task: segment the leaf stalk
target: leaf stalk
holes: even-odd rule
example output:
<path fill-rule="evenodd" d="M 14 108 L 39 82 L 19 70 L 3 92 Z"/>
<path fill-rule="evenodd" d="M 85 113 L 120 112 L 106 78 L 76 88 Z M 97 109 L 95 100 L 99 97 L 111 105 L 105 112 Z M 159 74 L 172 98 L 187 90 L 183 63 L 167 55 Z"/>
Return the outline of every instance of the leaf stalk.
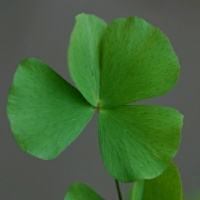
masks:
<path fill-rule="evenodd" d="M 120 188 L 118 180 L 115 179 L 115 183 L 118 195 L 118 199 L 121 200 L 122 200 L 122 197 Z"/>

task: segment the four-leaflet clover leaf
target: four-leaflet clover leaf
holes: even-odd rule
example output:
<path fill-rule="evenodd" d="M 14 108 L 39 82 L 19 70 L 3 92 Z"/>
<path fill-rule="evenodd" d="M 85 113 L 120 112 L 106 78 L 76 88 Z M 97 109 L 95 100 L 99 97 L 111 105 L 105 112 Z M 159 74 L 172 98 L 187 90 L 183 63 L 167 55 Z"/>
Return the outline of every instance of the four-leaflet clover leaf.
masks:
<path fill-rule="evenodd" d="M 127 105 L 130 103 L 161 95 L 167 92 L 176 84 L 179 73 L 179 62 L 166 36 L 159 30 L 142 19 L 135 17 L 116 19 L 108 25 L 102 20 L 93 15 L 81 14 L 76 17 L 76 23 L 71 36 L 68 53 L 68 63 L 71 76 L 77 88 L 72 86 L 48 66 L 39 60 L 32 58 L 21 61 L 15 74 L 8 101 L 8 114 L 11 124 L 12 131 L 17 142 L 21 149 L 41 159 L 52 159 L 56 157 L 70 144 L 75 140 L 90 120 L 96 108 L 98 109 L 99 136 L 100 149 L 103 161 L 110 175 L 123 182 L 128 182 L 140 179 L 150 179 L 159 175 L 167 168 L 178 149 L 180 141 L 180 133 L 183 117 L 178 111 L 172 108 L 158 106 L 136 105 Z"/>

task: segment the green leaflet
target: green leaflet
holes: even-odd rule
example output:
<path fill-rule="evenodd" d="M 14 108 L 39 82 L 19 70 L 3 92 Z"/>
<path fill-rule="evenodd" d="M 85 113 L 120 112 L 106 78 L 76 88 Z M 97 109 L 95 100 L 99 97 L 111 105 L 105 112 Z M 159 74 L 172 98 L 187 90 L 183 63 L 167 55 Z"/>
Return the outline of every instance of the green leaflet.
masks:
<path fill-rule="evenodd" d="M 159 176 L 154 179 L 150 180 L 142 180 L 135 183 L 130 197 L 129 200 L 182 200 L 182 186 L 180 176 L 178 171 L 175 165 L 171 163 L 167 170 L 165 171 Z"/>
<path fill-rule="evenodd" d="M 31 58 L 21 62 L 17 70 L 14 78 L 14 82 L 10 91 L 8 102 L 8 114 L 10 121 L 13 134 L 20 148 L 30 154 L 43 159 L 53 159 L 65 149 L 80 133 L 86 125 L 94 113 L 94 109 L 86 102 L 80 93 L 55 72 L 45 64 L 36 59 Z"/>
<path fill-rule="evenodd" d="M 161 174 L 165 170 L 176 153 L 178 149 L 180 141 L 180 134 L 183 116 L 177 111 L 171 108 L 155 106 L 124 106 L 105 110 L 100 110 L 99 115 L 99 139 L 101 152 L 104 163 L 111 176 L 123 182 L 130 182 L 142 179 L 151 179 Z"/>
<path fill-rule="evenodd" d="M 73 183 L 70 187 L 64 199 L 65 200 L 103 200 L 103 198 L 102 198 L 94 191 L 89 187 L 87 185 L 80 183 Z"/>
<path fill-rule="evenodd" d="M 68 61 L 70 73 L 73 80 L 77 87 L 90 104 L 97 106 L 99 100 L 99 96 L 100 68 L 100 43 L 102 35 L 106 28 L 106 23 L 102 20 L 93 15 L 81 14 L 76 17 L 76 22 L 75 26 L 71 35 L 69 48 L 68 53 Z"/>
<path fill-rule="evenodd" d="M 137 17 L 130 17 L 126 19 L 116 19 L 109 25 L 103 37 L 102 44 L 101 68 L 100 89 L 100 98 L 102 107 L 113 107 L 161 95 L 169 91 L 174 86 L 177 81 L 179 73 L 179 63 L 177 58 L 167 37 L 158 29 L 149 24 L 145 21 Z"/>

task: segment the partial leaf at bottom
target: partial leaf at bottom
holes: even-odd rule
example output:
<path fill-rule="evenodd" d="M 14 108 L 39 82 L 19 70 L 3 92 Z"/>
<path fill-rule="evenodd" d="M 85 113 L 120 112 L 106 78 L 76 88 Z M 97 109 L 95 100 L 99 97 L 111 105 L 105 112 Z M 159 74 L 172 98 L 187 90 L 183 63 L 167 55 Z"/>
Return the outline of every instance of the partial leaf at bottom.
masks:
<path fill-rule="evenodd" d="M 88 186 L 82 183 L 73 183 L 68 190 L 68 191 L 64 199 L 65 200 L 103 200 L 103 198 L 101 197 L 93 190 Z"/>
<path fill-rule="evenodd" d="M 182 186 L 180 176 L 178 170 L 175 165 L 172 162 L 166 171 L 165 171 L 159 176 L 154 179 L 150 180 L 145 180 L 137 181 L 134 185 L 131 196 L 128 200 L 182 200 Z"/>

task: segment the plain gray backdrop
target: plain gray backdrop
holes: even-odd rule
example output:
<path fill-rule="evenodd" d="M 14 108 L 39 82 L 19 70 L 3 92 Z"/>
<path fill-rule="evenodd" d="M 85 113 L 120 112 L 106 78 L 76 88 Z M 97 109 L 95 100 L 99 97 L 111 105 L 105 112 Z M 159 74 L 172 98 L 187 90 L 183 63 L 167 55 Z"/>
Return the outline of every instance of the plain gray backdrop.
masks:
<path fill-rule="evenodd" d="M 82 12 L 94 14 L 109 22 L 114 19 L 120 17 L 127 17 L 133 15 L 141 17 L 155 26 L 160 28 L 169 38 L 179 58 L 181 66 L 180 80 L 176 87 L 169 93 L 161 97 L 155 98 L 141 103 L 146 103 L 154 105 L 163 105 L 175 107 L 181 111 L 185 116 L 182 134 L 182 141 L 179 152 L 174 160 L 180 171 L 183 183 L 184 192 L 189 193 L 199 188 L 200 190 L 200 118 L 199 114 L 200 108 L 199 88 L 200 82 L 200 0 L 194 0 L 78 0 L 0 0 L 0 200 L 62 200 L 70 184 L 74 181 L 80 181 L 89 185 L 106 199 L 112 200 L 117 199 L 116 191 L 113 179 L 109 176 L 102 163 L 98 145 L 97 116 L 95 116 L 75 142 L 56 159 L 49 161 L 45 161 L 37 159 L 21 151 L 17 146 L 12 136 L 6 113 L 7 96 L 17 65 L 19 61 L 28 57 L 35 57 L 47 63 L 56 71 L 72 83 L 70 79 L 66 61 L 66 55 L 70 34 L 75 21 L 75 16 Z M 124 196 L 128 189 L 131 185 L 121 184 Z"/>

